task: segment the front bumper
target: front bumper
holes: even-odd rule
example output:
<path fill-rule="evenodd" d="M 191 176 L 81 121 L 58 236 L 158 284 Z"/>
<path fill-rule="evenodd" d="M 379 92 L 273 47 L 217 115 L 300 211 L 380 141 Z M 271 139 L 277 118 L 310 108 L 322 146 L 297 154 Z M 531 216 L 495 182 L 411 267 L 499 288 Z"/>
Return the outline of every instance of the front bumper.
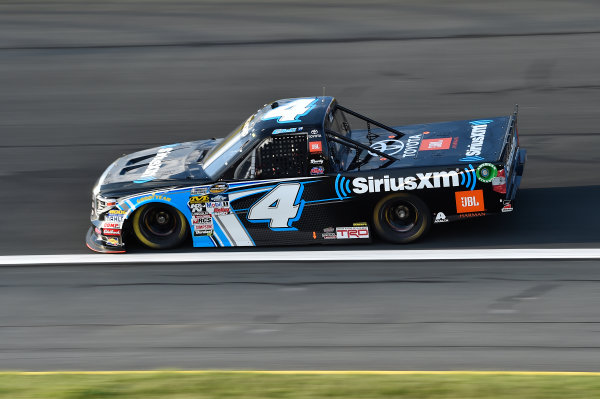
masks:
<path fill-rule="evenodd" d="M 95 232 L 93 226 L 89 228 L 89 229 L 86 235 L 86 243 L 87 247 L 96 252 L 105 253 L 126 253 L 122 246 L 109 246 L 104 243 L 98 236 Z"/>

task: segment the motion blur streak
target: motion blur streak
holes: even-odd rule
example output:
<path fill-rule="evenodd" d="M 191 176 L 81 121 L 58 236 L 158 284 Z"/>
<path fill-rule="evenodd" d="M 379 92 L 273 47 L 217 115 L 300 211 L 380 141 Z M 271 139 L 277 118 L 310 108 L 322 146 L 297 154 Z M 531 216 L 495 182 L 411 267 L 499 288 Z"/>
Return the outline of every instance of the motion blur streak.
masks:
<path fill-rule="evenodd" d="M 148 370 L 160 368 L 192 369 L 373 370 L 499 370 L 597 371 L 600 350 L 597 331 L 600 324 L 597 283 L 600 279 L 599 261 L 541 261 L 310 262 L 241 263 L 0 267 L 0 304 L 0 369 L 39 370 Z"/>

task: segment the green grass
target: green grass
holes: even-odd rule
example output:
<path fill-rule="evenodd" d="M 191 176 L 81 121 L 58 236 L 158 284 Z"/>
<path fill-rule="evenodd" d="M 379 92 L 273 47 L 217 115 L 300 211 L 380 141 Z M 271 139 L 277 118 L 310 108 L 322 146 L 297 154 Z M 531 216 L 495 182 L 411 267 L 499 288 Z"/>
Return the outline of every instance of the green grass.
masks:
<path fill-rule="evenodd" d="M 0 373 L 0 398 L 86 399 L 113 398 L 173 399 L 206 398 L 248 399 L 261 398 L 307 398 L 316 399 L 393 398 L 494 399 L 537 398 L 541 399 L 600 398 L 600 375 L 523 375 L 497 374 L 424 374 L 382 375 L 338 374 L 330 375 L 294 374 L 252 374 L 221 372 L 190 374 L 178 374 L 174 372 L 159 372 L 148 374 L 136 374 L 124 372 L 120 374 L 72 374 L 26 375 L 15 373 Z"/>

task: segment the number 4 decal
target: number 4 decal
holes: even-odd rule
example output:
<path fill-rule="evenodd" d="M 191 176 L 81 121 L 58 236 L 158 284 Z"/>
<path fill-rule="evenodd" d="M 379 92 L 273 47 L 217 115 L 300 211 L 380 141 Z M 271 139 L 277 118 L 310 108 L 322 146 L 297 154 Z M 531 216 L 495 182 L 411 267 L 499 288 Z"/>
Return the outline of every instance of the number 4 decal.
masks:
<path fill-rule="evenodd" d="M 314 108 L 317 101 L 317 98 L 304 98 L 298 99 L 270 110 L 262 117 L 262 120 L 277 119 L 277 123 L 285 123 L 302 122 L 298 118 L 307 114 Z"/>
<path fill-rule="evenodd" d="M 298 230 L 291 224 L 300 219 L 305 202 L 301 198 L 303 189 L 303 185 L 299 183 L 286 183 L 277 186 L 265 195 L 250 208 L 248 214 L 247 218 L 250 222 L 257 223 L 269 223 L 269 228 L 273 230 Z"/>

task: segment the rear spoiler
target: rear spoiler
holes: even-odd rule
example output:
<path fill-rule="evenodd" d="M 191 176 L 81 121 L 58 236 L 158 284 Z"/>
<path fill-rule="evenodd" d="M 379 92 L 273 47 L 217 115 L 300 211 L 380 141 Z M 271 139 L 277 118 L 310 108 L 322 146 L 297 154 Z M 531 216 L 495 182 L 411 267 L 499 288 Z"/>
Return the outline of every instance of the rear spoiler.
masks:
<path fill-rule="evenodd" d="M 513 112 L 509 120 L 506 131 L 505 131 L 503 148 L 501 154 L 504 154 L 504 152 L 511 138 L 511 133 L 514 129 L 515 134 L 517 134 L 517 130 L 518 108 L 518 104 L 515 104 Z"/>
<path fill-rule="evenodd" d="M 518 104 L 515 104 L 513 112 L 511 116 L 510 117 L 509 121 L 505 135 L 505 139 L 507 138 L 509 133 L 512 129 L 514 127 L 516 127 L 518 115 Z"/>

